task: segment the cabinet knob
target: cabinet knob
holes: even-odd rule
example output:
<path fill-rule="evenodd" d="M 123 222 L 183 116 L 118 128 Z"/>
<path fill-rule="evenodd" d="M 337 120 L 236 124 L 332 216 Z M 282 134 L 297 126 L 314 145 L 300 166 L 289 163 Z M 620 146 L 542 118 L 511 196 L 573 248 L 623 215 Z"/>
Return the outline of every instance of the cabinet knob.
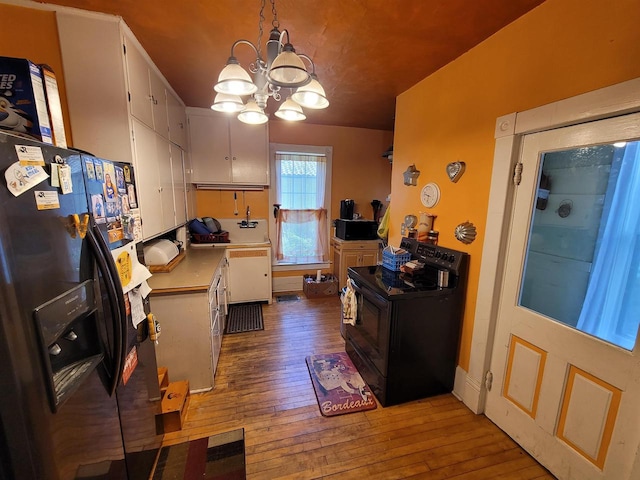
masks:
<path fill-rule="evenodd" d="M 229 157 L 227 156 L 223 157 L 226 159 L 224 160 L 229 160 Z"/>
<path fill-rule="evenodd" d="M 235 155 L 233 158 L 232 156 L 232 160 L 236 160 L 236 159 Z"/>

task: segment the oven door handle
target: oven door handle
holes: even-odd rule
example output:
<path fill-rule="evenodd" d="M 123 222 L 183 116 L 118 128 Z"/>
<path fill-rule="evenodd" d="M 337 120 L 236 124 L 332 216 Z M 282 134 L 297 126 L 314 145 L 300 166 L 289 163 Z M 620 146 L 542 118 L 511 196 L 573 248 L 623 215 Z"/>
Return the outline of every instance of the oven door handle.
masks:
<path fill-rule="evenodd" d="M 385 308 L 385 309 L 389 307 L 389 302 L 374 291 L 365 285 L 361 286 L 357 284 L 355 280 L 351 279 L 352 285 L 355 291 L 358 298 L 358 304 L 359 310 L 361 307 L 362 298 L 366 297 L 368 301 L 374 304 L 380 308 Z"/>

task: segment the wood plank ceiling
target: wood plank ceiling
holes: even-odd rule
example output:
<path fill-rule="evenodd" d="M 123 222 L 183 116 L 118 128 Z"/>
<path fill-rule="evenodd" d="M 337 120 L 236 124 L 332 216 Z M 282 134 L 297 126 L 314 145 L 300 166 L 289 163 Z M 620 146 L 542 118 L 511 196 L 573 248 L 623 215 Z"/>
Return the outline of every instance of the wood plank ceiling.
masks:
<path fill-rule="evenodd" d="M 307 123 L 393 130 L 395 97 L 540 4 L 543 0 L 279 0 L 275 3 L 281 30 L 287 29 L 296 51 L 310 56 L 314 61 L 318 78 L 325 89 L 331 104 L 326 110 L 306 111 Z M 245 39 L 257 43 L 260 0 L 50 0 L 46 2 L 122 16 L 165 77 L 188 106 L 209 108 L 214 98 L 213 85 L 225 64 L 234 40 Z M 256 58 L 249 46 L 239 46 L 235 55 L 245 68 Z M 266 0 L 263 38 L 268 36 L 272 19 L 270 1 Z M 274 111 L 274 100 L 269 100 L 268 112 Z"/>

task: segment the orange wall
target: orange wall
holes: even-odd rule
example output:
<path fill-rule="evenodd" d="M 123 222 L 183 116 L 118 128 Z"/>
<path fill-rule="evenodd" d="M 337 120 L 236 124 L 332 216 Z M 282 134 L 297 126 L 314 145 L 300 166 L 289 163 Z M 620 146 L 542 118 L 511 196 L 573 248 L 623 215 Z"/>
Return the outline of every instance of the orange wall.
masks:
<path fill-rule="evenodd" d="M 54 12 L 38 10 L 4 4 L 0 4 L 0 16 L 3 20 L 2 25 L 2 43 L 0 47 L 0 55 L 19 58 L 26 58 L 37 64 L 48 64 L 56 74 L 62 106 L 65 126 L 65 132 L 68 144 L 72 146 L 72 140 L 67 105 L 66 93 L 63 74 L 61 53 L 59 47 L 57 24 Z"/>
<path fill-rule="evenodd" d="M 373 199 L 378 199 L 387 207 L 386 197 L 390 192 L 391 164 L 380 156 L 393 142 L 393 132 L 367 129 L 314 125 L 306 123 L 293 124 L 272 120 L 269 125 L 269 141 L 275 143 L 326 146 L 333 146 L 333 154 L 331 188 L 331 218 L 339 218 L 340 199 L 350 198 L 355 200 L 356 206 L 355 210 L 365 218 L 373 219 L 373 212 L 370 204 Z M 232 217 L 234 209 L 233 191 L 201 190 L 197 192 L 197 215 L 224 218 Z M 245 205 L 250 205 L 253 218 L 264 218 L 272 213 L 272 208 L 269 204 L 268 190 L 261 192 L 244 192 L 245 201 L 242 200 L 242 191 L 237 191 L 239 215 L 245 211 Z"/>
<path fill-rule="evenodd" d="M 441 202 L 431 211 L 436 214 L 435 229 L 440 231 L 440 245 L 468 252 L 472 256 L 459 359 L 460 366 L 468 371 L 470 350 L 493 159 L 495 121 L 499 116 L 532 108 L 640 76 L 640 7 L 637 0 L 618 0 L 611 2 L 596 0 L 548 0 L 543 4 L 398 97 L 396 111 L 390 243 L 398 245 L 400 238 L 399 227 L 405 214 L 424 211 L 419 198 L 420 189 L 429 181 L 436 181 L 442 190 Z M 474 243 L 466 246 L 455 239 L 453 233 L 455 226 L 468 220 L 476 225 L 479 234 Z M 467 170 L 457 183 L 452 183 L 445 173 L 446 164 L 464 160 Z M 413 162 L 421 172 L 417 187 L 403 186 L 402 173 Z"/>

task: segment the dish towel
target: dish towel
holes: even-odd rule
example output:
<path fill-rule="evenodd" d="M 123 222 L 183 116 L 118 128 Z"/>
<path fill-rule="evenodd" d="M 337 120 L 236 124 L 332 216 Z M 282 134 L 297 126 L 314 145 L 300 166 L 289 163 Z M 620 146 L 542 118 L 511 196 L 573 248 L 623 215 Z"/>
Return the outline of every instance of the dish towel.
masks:
<path fill-rule="evenodd" d="M 348 277 L 347 281 L 345 293 L 342 297 L 342 318 L 343 323 L 348 324 L 355 326 L 356 319 L 357 315 L 357 299 L 355 291 L 352 284 L 352 280 Z"/>

